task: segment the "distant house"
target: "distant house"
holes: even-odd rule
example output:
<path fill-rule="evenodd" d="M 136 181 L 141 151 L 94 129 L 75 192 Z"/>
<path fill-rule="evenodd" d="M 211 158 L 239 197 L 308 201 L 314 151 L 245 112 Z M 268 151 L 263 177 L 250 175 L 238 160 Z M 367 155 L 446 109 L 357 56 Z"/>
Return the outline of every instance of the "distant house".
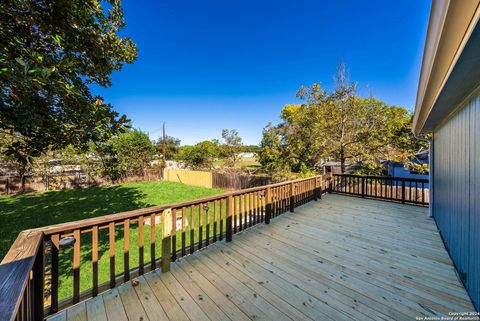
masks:
<path fill-rule="evenodd" d="M 480 310 L 480 22 L 480 0 L 433 0 L 418 89 L 413 125 L 413 132 L 418 135 L 431 133 L 430 152 L 430 166 L 431 186 L 430 190 L 431 214 L 435 219 L 445 245 L 453 261 L 457 271 L 477 309 Z"/>
<path fill-rule="evenodd" d="M 415 169 L 408 165 L 402 162 L 388 161 L 381 162 L 386 166 L 387 175 L 391 177 L 410 178 L 429 179 L 429 172 L 420 173 Z M 429 165 L 429 154 L 427 149 L 426 151 L 422 151 L 414 155 L 410 160 L 412 163 L 420 165 Z"/>
<path fill-rule="evenodd" d="M 241 159 L 250 159 L 255 158 L 257 157 L 257 153 L 251 152 L 240 152 L 242 153 L 237 153 L 236 156 Z"/>
<path fill-rule="evenodd" d="M 341 169 L 341 162 L 329 161 L 327 161 L 321 165 L 321 167 L 324 173 L 340 174 L 342 172 Z M 345 163 L 345 173 L 349 173 L 356 169 L 358 169 L 362 167 L 364 165 L 360 162 L 359 162 L 351 164 L 352 163 Z"/>

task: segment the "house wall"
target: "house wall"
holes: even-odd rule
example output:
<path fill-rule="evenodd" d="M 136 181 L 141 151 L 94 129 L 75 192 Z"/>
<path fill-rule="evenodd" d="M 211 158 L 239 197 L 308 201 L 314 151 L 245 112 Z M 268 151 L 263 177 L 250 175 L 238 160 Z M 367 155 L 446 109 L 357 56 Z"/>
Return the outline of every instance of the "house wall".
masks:
<path fill-rule="evenodd" d="M 462 105 L 459 110 L 434 129 L 434 169 L 433 173 L 434 191 L 434 203 L 433 214 L 438 226 L 447 249 L 472 299 L 477 310 L 480 310 L 480 95 L 476 94 Z"/>
<path fill-rule="evenodd" d="M 393 167 L 392 170 L 392 174 L 391 176 L 402 178 L 406 178 L 425 179 L 429 180 L 429 175 L 427 174 L 412 174 L 409 169 L 405 169 L 404 167 Z M 425 188 L 429 188 L 429 184 L 425 184 Z M 390 175 L 390 170 L 389 173 Z"/>

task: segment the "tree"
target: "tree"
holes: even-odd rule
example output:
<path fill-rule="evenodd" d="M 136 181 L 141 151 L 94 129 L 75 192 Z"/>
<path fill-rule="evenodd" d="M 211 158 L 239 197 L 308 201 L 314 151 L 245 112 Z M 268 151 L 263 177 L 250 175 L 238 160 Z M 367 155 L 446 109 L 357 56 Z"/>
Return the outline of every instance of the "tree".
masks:
<path fill-rule="evenodd" d="M 30 0 L 0 1 L 0 129 L 6 132 L 14 138 L 5 148 L 7 154 L 21 164 L 23 174 L 34 158 L 50 149 L 55 150 L 71 144 L 86 150 L 89 141 L 105 141 L 128 125 L 128 119 L 113 110 L 111 105 L 104 103 L 101 97 L 92 95 L 90 85 L 97 85 L 107 88 L 111 83 L 110 74 L 116 70 L 121 70 L 124 63 L 132 63 L 136 58 L 136 46 L 129 38 L 118 36 L 119 31 L 125 26 L 120 1 L 75 0 L 69 1 L 56 0 L 48 1 Z"/>
<path fill-rule="evenodd" d="M 183 161 L 188 167 L 195 169 L 212 169 L 214 160 L 218 157 L 218 143 L 214 141 L 210 141 L 206 140 L 208 141 L 203 141 L 193 146 L 184 146 L 180 147 L 179 155 L 179 159 Z"/>
<path fill-rule="evenodd" d="M 239 135 L 236 129 L 229 130 L 223 128 L 222 133 L 223 144 L 221 146 L 221 156 L 225 158 L 227 162 L 227 166 L 234 168 L 236 167 L 239 159 L 239 154 L 243 149 L 242 139 Z"/>
<path fill-rule="evenodd" d="M 272 142 L 272 137 L 277 137 L 280 141 L 275 143 L 276 154 L 271 151 L 271 144 L 263 144 L 261 158 L 266 169 L 276 162 L 287 162 L 290 169 L 295 172 L 305 172 L 321 165 L 322 161 L 329 160 L 340 161 L 343 173 L 347 163 L 360 161 L 371 166 L 378 166 L 381 159 L 404 159 L 407 154 L 411 155 L 412 150 L 406 146 L 412 147 L 417 145 L 412 134 L 408 134 L 411 123 L 411 115 L 405 108 L 390 106 L 372 97 L 366 98 L 360 97 L 355 93 L 356 85 L 349 80 L 345 66 L 340 63 L 337 73 L 335 90 L 330 93 L 322 88 L 320 82 L 307 87 L 302 87 L 296 95 L 306 102 L 299 105 L 288 105 L 283 108 L 281 115 L 283 122 L 274 128 L 264 132 L 264 140 Z M 274 160 L 269 160 L 270 155 L 275 155 Z"/>
<path fill-rule="evenodd" d="M 264 170 L 273 175 L 287 171 L 287 162 L 285 162 L 285 158 L 283 156 L 283 152 L 281 144 L 282 142 L 282 138 L 279 134 L 279 130 L 270 123 L 263 129 L 262 141 L 261 139 L 259 157 L 259 161 Z"/>
<path fill-rule="evenodd" d="M 128 176 L 141 175 L 145 175 L 145 169 L 150 166 L 150 163 L 155 152 L 155 148 L 147 134 L 139 130 L 131 130 L 112 139 L 111 143 L 116 159 L 118 159 L 118 165 L 124 175 Z"/>
<path fill-rule="evenodd" d="M 170 136 L 167 135 L 165 140 L 166 144 L 166 159 L 176 159 L 178 155 L 180 147 L 181 141 L 180 139 Z M 160 138 L 155 144 L 156 149 L 158 154 L 162 154 L 163 152 L 163 138 Z"/>

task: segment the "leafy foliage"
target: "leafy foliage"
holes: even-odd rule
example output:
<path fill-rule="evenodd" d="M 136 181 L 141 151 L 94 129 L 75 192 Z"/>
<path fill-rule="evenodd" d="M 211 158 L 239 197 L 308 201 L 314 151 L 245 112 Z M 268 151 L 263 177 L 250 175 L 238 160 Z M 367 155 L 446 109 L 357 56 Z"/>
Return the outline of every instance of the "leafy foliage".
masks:
<path fill-rule="evenodd" d="M 112 147 L 115 156 L 118 161 L 118 166 L 122 174 L 128 176 L 143 175 L 146 168 L 150 166 L 150 162 L 155 152 L 155 148 L 147 134 L 139 130 L 131 130 L 118 136 L 119 137 L 112 138 L 110 143 Z"/>
<path fill-rule="evenodd" d="M 339 68 L 334 91 L 328 92 L 322 88 L 320 83 L 316 83 L 310 86 L 301 88 L 297 95 L 306 103 L 294 105 L 286 105 L 281 112 L 282 123 L 275 127 L 269 125 L 264 129 L 260 157 L 260 161 L 265 169 L 270 172 L 286 171 L 290 170 L 299 173 L 305 172 L 317 168 L 325 161 L 340 161 L 343 172 L 348 162 L 362 162 L 365 168 L 371 168 L 371 172 L 378 171 L 380 160 L 394 160 L 401 161 L 405 160 L 426 143 L 415 139 L 411 131 L 412 115 L 404 108 L 396 106 L 389 106 L 383 102 L 372 97 L 366 98 L 361 97 L 356 94 L 356 84 L 350 82 L 346 75 L 345 66 L 341 64 Z"/>
<path fill-rule="evenodd" d="M 222 129 L 222 136 L 223 142 L 220 152 L 221 156 L 225 158 L 227 162 L 226 161 L 227 166 L 234 168 L 236 167 L 239 159 L 239 153 L 243 151 L 242 139 L 239 135 L 236 129 L 229 130 L 227 129 Z"/>
<path fill-rule="evenodd" d="M 124 63 L 132 63 L 136 58 L 136 47 L 130 38 L 119 36 L 119 32 L 125 25 L 120 1 L 116 0 L 103 1 L 93 0 L 54 0 L 50 1 L 30 0 L 0 1 L 0 128 L 14 138 L 5 146 L 5 154 L 17 160 L 24 169 L 32 162 L 32 158 L 40 155 L 49 149 L 57 150 L 71 144 L 86 150 L 90 141 L 105 142 L 128 124 L 128 119 L 114 111 L 111 105 L 104 103 L 101 97 L 93 96 L 90 89 L 91 84 L 106 87 L 111 84 L 110 73 L 121 69 Z"/>
<path fill-rule="evenodd" d="M 175 159 L 178 157 L 181 141 L 180 139 L 170 136 L 167 135 L 165 139 L 166 145 L 166 158 L 167 160 L 171 159 Z M 161 138 L 155 143 L 155 147 L 156 149 L 158 154 L 163 154 L 163 138 Z"/>
<path fill-rule="evenodd" d="M 178 158 L 184 162 L 186 166 L 190 167 L 194 169 L 212 169 L 214 161 L 219 154 L 219 146 L 218 142 L 214 141 L 210 141 L 206 140 L 199 143 L 193 146 L 188 146 L 190 145 L 180 147 L 179 156 Z"/>

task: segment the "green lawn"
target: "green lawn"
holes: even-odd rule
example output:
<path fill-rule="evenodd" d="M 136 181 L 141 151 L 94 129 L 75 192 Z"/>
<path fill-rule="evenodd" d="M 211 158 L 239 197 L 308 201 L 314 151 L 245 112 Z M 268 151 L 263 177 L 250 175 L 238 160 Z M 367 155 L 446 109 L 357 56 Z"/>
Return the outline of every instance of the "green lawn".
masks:
<path fill-rule="evenodd" d="M 58 191 L 14 196 L 0 196 L 0 232 L 2 236 L 0 240 L 0 257 L 4 256 L 21 230 L 88 218 L 146 207 L 193 199 L 216 194 L 224 192 L 222 190 L 196 187 L 170 182 L 140 182 L 138 183 L 129 183 L 108 187 L 104 187 Z M 72 249 L 61 250 L 59 261 L 60 283 L 59 295 L 61 299 L 72 295 L 73 274 L 72 265 Z M 91 288 L 92 283 L 91 276 L 91 233 L 82 234 L 81 243 L 81 291 Z M 109 280 L 108 230 L 99 230 L 99 284 Z M 123 270 L 123 227 L 119 225 L 116 229 L 115 257 L 116 261 L 116 271 L 119 275 Z M 130 233 L 130 268 L 138 266 L 138 231 L 136 223 L 132 223 Z M 145 226 L 144 236 L 147 245 L 150 238 L 150 226 Z M 149 262 L 150 254 L 150 247 L 145 245 L 145 260 Z M 159 258 L 161 242 L 156 242 L 156 254 Z M 156 228 L 156 239 L 160 240 L 161 230 Z M 198 210 L 195 214 L 196 226 L 198 226 Z M 177 237 L 177 245 L 181 241 Z"/>

